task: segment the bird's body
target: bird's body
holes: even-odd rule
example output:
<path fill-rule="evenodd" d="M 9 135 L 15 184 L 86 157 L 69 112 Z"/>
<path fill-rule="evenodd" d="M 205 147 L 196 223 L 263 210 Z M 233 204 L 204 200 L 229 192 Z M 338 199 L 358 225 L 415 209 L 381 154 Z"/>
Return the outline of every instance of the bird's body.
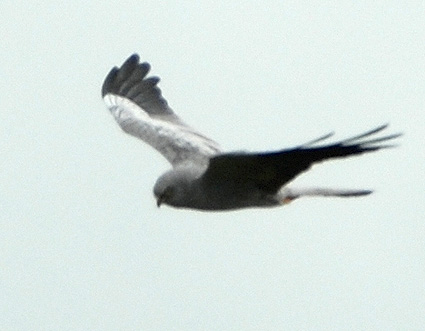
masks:
<path fill-rule="evenodd" d="M 378 150 L 390 146 L 381 144 L 401 135 L 395 134 L 376 138 L 372 137 L 386 128 L 385 125 L 352 138 L 328 145 L 316 145 L 331 136 L 330 134 L 295 148 L 263 153 L 246 153 L 240 152 L 224 153 L 216 142 L 199 133 L 183 122 L 168 106 L 157 85 L 159 78 L 155 77 L 146 78 L 150 68 L 148 63 L 139 63 L 139 55 L 133 54 L 120 68 L 114 67 L 106 78 L 102 90 L 102 94 L 108 107 L 118 123 L 124 131 L 143 140 L 155 148 L 172 164 L 173 168 L 160 177 L 155 184 L 154 191 L 159 206 L 163 203 L 176 207 L 204 210 L 229 210 L 254 207 L 267 207 L 278 206 L 303 196 L 336 196 L 343 197 L 360 196 L 370 194 L 371 190 L 354 190 L 315 188 L 307 189 L 288 188 L 287 184 L 314 164 L 328 159 L 341 158 Z"/>
<path fill-rule="evenodd" d="M 216 178 L 213 183 L 200 172 L 190 167 L 184 167 L 172 170 L 160 177 L 154 187 L 154 193 L 158 200 L 159 206 L 163 201 L 175 207 L 205 210 L 229 210 L 253 207 L 265 207 L 277 205 L 276 195 L 265 192 L 258 188 L 253 181 L 242 181 L 238 179 Z"/>

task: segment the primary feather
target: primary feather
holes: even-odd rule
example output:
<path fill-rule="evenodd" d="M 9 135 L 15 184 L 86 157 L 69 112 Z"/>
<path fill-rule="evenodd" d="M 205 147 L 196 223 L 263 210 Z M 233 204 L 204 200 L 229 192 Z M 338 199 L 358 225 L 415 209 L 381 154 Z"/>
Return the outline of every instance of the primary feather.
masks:
<path fill-rule="evenodd" d="M 253 207 L 266 207 L 277 206 L 303 196 L 335 196 L 344 197 L 370 195 L 370 190 L 316 188 L 304 189 L 289 188 L 287 184 L 315 164 L 326 160 L 335 159 L 372 152 L 393 146 L 389 143 L 401 134 L 378 136 L 388 125 L 384 125 L 356 136 L 334 143 L 323 145 L 324 141 L 333 135 L 328 134 L 296 147 L 273 152 L 251 153 L 223 153 L 216 142 L 196 131 L 181 120 L 168 105 L 158 86 L 159 77 L 147 77 L 151 66 L 147 63 L 140 63 L 139 56 L 135 54 L 127 59 L 121 67 L 113 67 L 105 79 L 102 89 L 102 95 L 107 106 L 117 122 L 124 131 L 144 141 L 156 149 L 172 164 L 173 168 L 160 177 L 155 184 L 154 191 L 158 205 L 165 203 L 177 207 L 207 210 L 224 210 Z"/>
<path fill-rule="evenodd" d="M 151 66 L 146 63 L 139 63 L 139 56 L 135 54 L 126 60 L 120 68 L 114 67 L 107 76 L 102 88 L 102 95 L 107 106 L 122 129 L 126 132 L 141 139 L 156 149 L 174 166 L 187 162 L 200 162 L 206 165 L 209 157 L 220 151 L 219 144 L 199 133 L 186 124 L 176 115 L 162 96 L 161 90 L 157 86 L 160 78 L 154 77 L 146 78 Z"/>

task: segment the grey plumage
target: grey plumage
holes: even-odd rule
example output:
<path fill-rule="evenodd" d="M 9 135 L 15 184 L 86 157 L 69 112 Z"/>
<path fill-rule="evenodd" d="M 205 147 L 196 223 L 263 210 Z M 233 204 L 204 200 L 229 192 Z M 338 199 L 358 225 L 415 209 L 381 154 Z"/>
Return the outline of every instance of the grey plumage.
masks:
<path fill-rule="evenodd" d="M 370 194 L 371 190 L 350 190 L 313 188 L 304 190 L 288 188 L 287 184 L 314 164 L 330 159 L 341 158 L 375 151 L 392 146 L 385 143 L 399 137 L 400 133 L 375 137 L 388 127 L 384 125 L 357 136 L 327 145 L 316 145 L 330 138 L 331 133 L 297 147 L 273 152 L 257 153 L 244 153 L 240 152 L 224 153 L 216 142 L 204 136 L 183 122 L 168 105 L 157 85 L 160 79 L 156 77 L 146 77 L 151 67 L 146 63 L 139 63 L 139 56 L 135 54 L 126 60 L 120 68 L 114 67 L 106 77 L 102 90 L 102 95 L 108 107 L 118 123 L 124 131 L 143 140 L 156 149 L 172 164 L 173 168 L 158 179 L 153 190 L 159 205 L 163 203 L 176 207 L 206 210 L 227 210 L 252 207 L 266 207 L 277 206 L 303 196 L 336 196 L 343 197 L 360 196 Z"/>

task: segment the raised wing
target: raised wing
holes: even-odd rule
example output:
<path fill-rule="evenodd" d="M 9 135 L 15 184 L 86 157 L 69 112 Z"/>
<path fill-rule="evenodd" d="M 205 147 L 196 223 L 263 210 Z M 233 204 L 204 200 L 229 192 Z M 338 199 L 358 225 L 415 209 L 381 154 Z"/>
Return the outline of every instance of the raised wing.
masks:
<path fill-rule="evenodd" d="M 148 63 L 140 63 L 138 54 L 132 54 L 120 68 L 114 67 L 106 77 L 102 89 L 102 95 L 107 106 L 122 129 L 126 132 L 141 139 L 156 149 L 174 166 L 187 162 L 206 164 L 211 156 L 221 151 L 217 143 L 197 132 L 179 119 L 168 105 L 157 85 L 159 81 L 158 77 L 146 77 L 151 67 Z"/>
<path fill-rule="evenodd" d="M 375 151 L 392 146 L 379 144 L 397 138 L 401 134 L 395 134 L 384 136 L 379 138 L 367 139 L 373 135 L 385 129 L 388 125 L 384 125 L 375 129 L 354 137 L 332 144 L 325 146 L 311 147 L 311 145 L 329 137 L 331 135 L 326 135 L 307 144 L 294 148 L 271 153 L 245 154 L 239 153 L 221 154 L 210 159 L 209 166 L 202 178 L 207 181 L 232 181 L 240 183 L 248 183 L 259 188 L 268 193 L 275 193 L 283 186 L 308 169 L 314 164 L 328 159 L 339 158 Z"/>

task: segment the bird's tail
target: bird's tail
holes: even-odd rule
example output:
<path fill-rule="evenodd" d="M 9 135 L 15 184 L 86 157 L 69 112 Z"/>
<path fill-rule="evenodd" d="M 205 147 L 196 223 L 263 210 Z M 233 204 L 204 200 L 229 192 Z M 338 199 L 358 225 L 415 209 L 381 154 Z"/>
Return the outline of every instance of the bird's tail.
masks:
<path fill-rule="evenodd" d="M 318 196 L 327 197 L 356 197 L 368 195 L 374 192 L 371 190 L 341 189 L 321 188 L 300 188 L 296 189 L 292 188 L 286 188 L 280 192 L 280 200 L 284 203 L 288 203 L 292 201 L 301 197 L 314 197 Z"/>

